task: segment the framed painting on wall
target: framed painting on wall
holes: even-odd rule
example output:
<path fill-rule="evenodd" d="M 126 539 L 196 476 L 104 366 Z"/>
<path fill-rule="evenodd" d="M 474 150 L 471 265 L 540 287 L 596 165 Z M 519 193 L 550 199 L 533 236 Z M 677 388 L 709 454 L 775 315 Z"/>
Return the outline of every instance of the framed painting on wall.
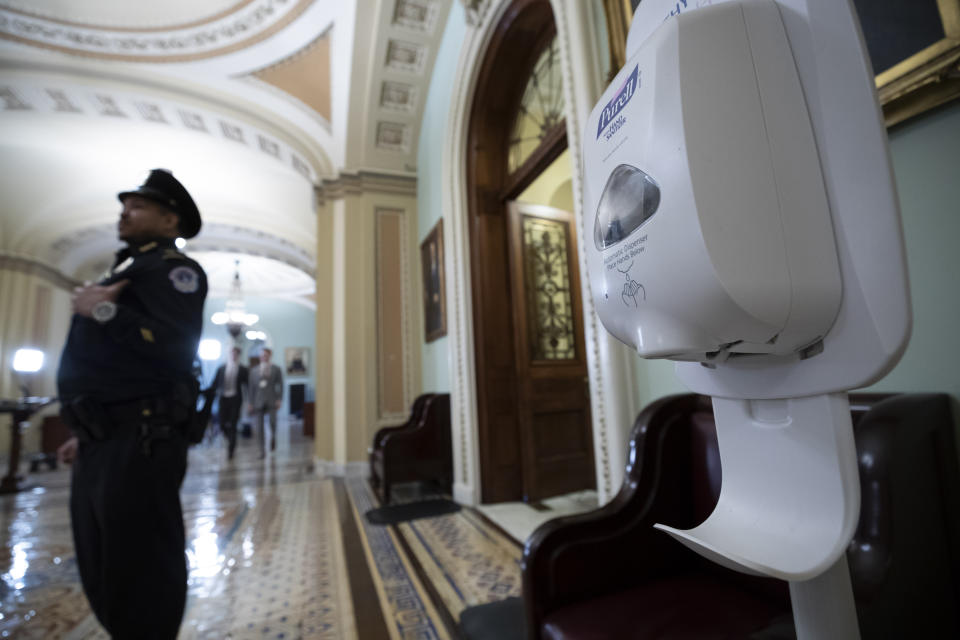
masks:
<path fill-rule="evenodd" d="M 285 347 L 285 366 L 286 374 L 290 376 L 309 376 L 310 347 Z"/>
<path fill-rule="evenodd" d="M 874 72 L 878 95 L 887 128 L 940 105 L 960 97 L 960 0 L 854 0 Z M 638 0 L 603 0 L 607 26 L 611 74 L 615 74 L 625 63 L 626 37 Z"/>
<path fill-rule="evenodd" d="M 441 337 L 446 335 L 444 254 L 443 241 L 443 220 L 440 219 L 420 245 L 423 286 L 425 341 L 429 343 Z"/>

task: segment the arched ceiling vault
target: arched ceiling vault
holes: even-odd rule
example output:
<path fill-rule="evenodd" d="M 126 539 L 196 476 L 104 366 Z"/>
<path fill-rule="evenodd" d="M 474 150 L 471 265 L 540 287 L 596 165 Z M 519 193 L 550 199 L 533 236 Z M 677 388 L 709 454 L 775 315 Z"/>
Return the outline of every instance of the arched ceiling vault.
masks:
<path fill-rule="evenodd" d="M 417 139 L 430 72 L 451 0 L 370 0 L 339 2 L 321 0 L 167 0 L 161 3 L 132 3 L 127 0 L 0 0 L 0 192 L 0 253 L 39 261 L 72 279 L 94 278 L 106 255 L 116 248 L 115 225 L 119 207 L 115 193 L 139 185 L 152 167 L 170 168 L 192 193 L 205 219 L 202 233 L 188 245 L 218 279 L 237 256 L 254 256 L 257 268 L 275 272 L 277 282 L 291 283 L 282 296 L 309 295 L 295 271 L 312 281 L 316 259 L 315 188 L 322 180 L 359 171 L 415 176 Z M 211 280 L 211 292 L 226 290 L 228 284 Z"/>

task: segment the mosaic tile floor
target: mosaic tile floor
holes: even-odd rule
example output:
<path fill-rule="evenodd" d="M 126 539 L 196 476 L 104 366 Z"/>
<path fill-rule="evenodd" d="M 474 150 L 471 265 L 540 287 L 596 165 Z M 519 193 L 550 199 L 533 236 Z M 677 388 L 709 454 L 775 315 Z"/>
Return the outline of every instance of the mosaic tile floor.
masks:
<path fill-rule="evenodd" d="M 260 461 L 253 440 L 241 440 L 235 461 L 227 463 L 221 443 L 193 448 L 182 494 L 190 571 L 187 607 L 179 639 L 336 638 L 444 639 L 456 636 L 451 630 L 464 607 L 520 594 L 519 548 L 471 510 L 387 527 L 369 525 L 362 513 L 378 505 L 365 480 L 320 478 L 313 471 L 311 442 L 282 427 L 276 453 Z M 69 524 L 69 469 L 28 474 L 33 489 L 0 499 L 0 638 L 81 640 L 107 638 L 91 613 L 79 584 Z M 358 604 L 363 582 L 371 585 L 363 603 Z M 355 552 L 348 552 L 354 537 L 360 540 Z"/>

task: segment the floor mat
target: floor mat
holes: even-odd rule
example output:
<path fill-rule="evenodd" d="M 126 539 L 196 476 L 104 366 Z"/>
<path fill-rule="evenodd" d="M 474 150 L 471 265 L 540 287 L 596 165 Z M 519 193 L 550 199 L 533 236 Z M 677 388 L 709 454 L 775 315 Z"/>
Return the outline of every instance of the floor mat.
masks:
<path fill-rule="evenodd" d="M 424 518 L 435 517 L 459 511 L 461 507 L 457 503 L 444 499 L 434 499 L 375 508 L 367 511 L 364 515 L 370 523 L 376 525 L 389 525 Z"/>

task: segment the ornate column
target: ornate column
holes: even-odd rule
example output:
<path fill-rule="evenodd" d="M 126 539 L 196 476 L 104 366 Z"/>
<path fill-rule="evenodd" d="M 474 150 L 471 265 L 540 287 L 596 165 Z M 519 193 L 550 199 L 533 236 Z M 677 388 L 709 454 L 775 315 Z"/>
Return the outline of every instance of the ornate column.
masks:
<path fill-rule="evenodd" d="M 362 171 L 325 181 L 318 189 L 317 314 L 317 354 L 315 448 L 318 470 L 339 475 L 366 473 L 367 450 L 378 427 L 403 421 L 420 387 L 420 354 L 416 346 L 422 334 L 420 313 L 416 248 L 416 179 Z"/>

